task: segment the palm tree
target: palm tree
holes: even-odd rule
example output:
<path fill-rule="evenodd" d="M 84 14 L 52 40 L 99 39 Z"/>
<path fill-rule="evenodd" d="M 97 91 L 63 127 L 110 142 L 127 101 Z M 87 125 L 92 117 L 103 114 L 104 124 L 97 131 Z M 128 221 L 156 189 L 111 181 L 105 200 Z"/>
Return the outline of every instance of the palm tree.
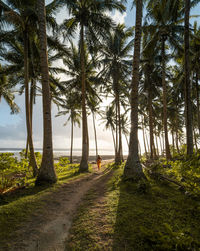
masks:
<path fill-rule="evenodd" d="M 43 182 L 55 183 L 57 179 L 55 172 L 53 160 L 53 154 L 52 135 L 51 112 L 51 99 L 50 95 L 49 76 L 47 49 L 46 25 L 46 23 L 45 0 L 37 0 L 37 6 L 39 26 L 40 53 L 40 61 L 42 81 L 42 85 L 43 113 L 43 154 L 41 166 L 37 177 L 36 184 L 39 184 Z"/>
<path fill-rule="evenodd" d="M 94 113 L 96 112 L 98 103 L 101 101 L 97 92 L 97 88 L 98 88 L 101 82 L 101 80 L 97 73 L 96 69 L 98 65 L 98 59 L 94 54 L 92 58 L 90 58 L 88 50 L 89 49 L 85 46 L 85 72 L 86 100 L 86 108 L 87 114 L 88 116 L 91 110 L 94 119 Z M 69 46 L 70 52 L 68 56 L 63 58 L 63 62 L 67 67 L 66 73 L 69 78 L 67 81 L 62 81 L 61 83 L 65 88 L 65 93 L 68 92 L 70 93 L 76 91 L 80 98 L 81 96 L 82 96 L 81 85 L 81 63 L 79 53 L 79 49 L 74 46 L 72 42 L 70 48 Z M 89 155 L 89 145 L 88 128 L 87 130 L 87 135 L 88 153 Z M 95 141 L 97 146 L 97 138 Z M 95 129 L 95 136 L 96 134 L 96 127 Z M 81 103 L 81 99 L 80 99 L 80 103 Z M 95 128 L 95 123 L 94 126 Z"/>
<path fill-rule="evenodd" d="M 75 32 L 79 26 L 80 55 L 81 67 L 81 79 L 82 101 L 82 157 L 80 165 L 80 171 L 88 171 L 88 153 L 89 149 L 88 142 L 87 116 L 86 109 L 86 95 L 85 72 L 85 44 L 86 40 L 90 45 L 89 48 L 95 48 L 94 45 L 96 46 L 99 42 L 99 39 L 106 36 L 106 31 L 111 27 L 112 23 L 111 19 L 105 15 L 105 11 L 110 10 L 116 8 L 122 11 L 126 8 L 116 0 L 108 1 L 86 0 L 78 0 L 74 1 L 70 0 L 61 0 L 60 2 L 67 5 L 69 12 L 72 17 L 63 21 L 62 27 L 66 32 L 66 37 Z"/>
<path fill-rule="evenodd" d="M 190 53 L 189 51 L 190 47 L 190 43 L 189 39 L 190 35 L 189 28 L 189 24 L 190 4 L 190 0 L 185 0 L 185 19 L 184 46 L 184 63 L 185 83 L 185 105 L 186 125 L 186 136 L 187 150 L 187 154 L 192 156 L 193 152 L 193 137 L 192 118 L 192 112 L 191 95 L 190 76 Z"/>
<path fill-rule="evenodd" d="M 127 160 L 124 171 L 124 179 L 127 180 L 132 180 L 137 181 L 143 178 L 145 178 L 139 158 L 138 151 L 138 92 L 139 76 L 140 54 L 141 39 L 142 25 L 142 17 L 143 9 L 142 11 L 143 5 L 143 1 L 141 0 L 137 0 L 136 3 L 136 15 L 135 38 L 134 46 L 133 69 L 132 73 L 131 94 L 131 127 L 129 148 L 129 152 Z"/>
<path fill-rule="evenodd" d="M 180 10 L 181 6 L 181 1 L 177 0 L 176 1 L 172 0 L 153 1 L 151 0 L 148 5 L 148 16 L 151 20 L 151 24 L 146 27 L 151 30 L 152 38 L 150 42 L 150 46 L 154 46 L 154 48 L 159 41 L 160 45 L 162 68 L 162 75 L 163 97 L 163 125 L 165 134 L 165 138 L 166 158 L 169 159 L 171 158 L 168 136 L 167 117 L 167 94 L 166 71 L 166 61 L 167 57 L 166 52 L 166 44 L 169 43 L 170 47 L 175 49 L 180 48 L 180 44 L 181 40 L 180 35 L 183 31 L 183 26 L 179 24 L 182 18 L 182 14 Z"/>
<path fill-rule="evenodd" d="M 21 36 L 22 41 L 23 45 L 24 67 L 24 75 L 25 93 L 26 115 L 27 134 L 28 136 L 30 148 L 30 164 L 33 168 L 34 176 L 36 176 L 38 170 L 36 161 L 34 153 L 34 149 L 32 135 L 31 123 L 30 118 L 29 85 L 29 54 L 28 50 L 30 38 L 35 31 L 33 28 L 36 21 L 36 17 L 35 13 L 34 8 L 35 1 L 33 0 L 28 3 L 25 1 L 19 1 L 21 2 L 11 0 L 7 1 L 8 5 L 0 3 L 1 7 L 6 9 L 4 12 L 4 19 L 11 27 L 15 29 L 13 33 L 15 35 Z M 11 34 L 11 32 L 9 30 L 8 34 Z"/>
<path fill-rule="evenodd" d="M 81 117 L 80 112 L 81 107 L 80 106 L 80 95 L 76 92 L 71 92 L 70 95 L 66 95 L 66 98 L 62 100 L 59 104 L 59 106 L 64 110 L 57 112 L 59 113 L 55 116 L 61 116 L 69 114 L 67 121 L 64 125 L 66 125 L 68 121 L 71 121 L 71 140 L 70 159 L 70 163 L 73 163 L 73 138 L 74 126 L 77 124 L 80 128 L 80 121 Z"/>
<path fill-rule="evenodd" d="M 105 89 L 107 93 L 113 93 L 115 106 L 116 118 L 116 141 L 115 139 L 116 146 L 116 150 L 115 163 L 119 163 L 123 160 L 122 151 L 122 140 L 121 109 L 120 105 L 124 99 L 125 94 L 123 89 L 127 89 L 127 76 L 129 76 L 131 72 L 131 62 L 129 53 L 130 53 L 133 47 L 133 41 L 128 39 L 132 36 L 132 29 L 125 29 L 125 25 L 119 24 L 114 31 L 110 31 L 108 38 L 105 42 L 103 46 L 101 51 L 103 59 L 102 58 L 103 69 L 101 72 L 106 84 Z M 108 84 L 110 81 L 110 85 Z"/>
<path fill-rule="evenodd" d="M 109 106 L 105 108 L 107 109 L 106 110 L 101 112 L 101 118 L 103 122 L 104 124 L 105 122 L 105 127 L 107 130 L 110 129 L 112 133 L 114 149 L 116 154 L 116 145 L 114 133 L 115 131 L 115 124 L 116 126 L 115 119 L 115 115 L 114 108 L 113 106 Z"/>

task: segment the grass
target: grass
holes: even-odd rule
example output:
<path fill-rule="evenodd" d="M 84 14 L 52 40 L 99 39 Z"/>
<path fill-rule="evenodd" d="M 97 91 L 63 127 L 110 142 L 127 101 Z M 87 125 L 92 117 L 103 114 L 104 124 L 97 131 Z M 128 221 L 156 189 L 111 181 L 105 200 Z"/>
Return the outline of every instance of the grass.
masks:
<path fill-rule="evenodd" d="M 48 197 L 54 192 L 59 190 L 63 184 L 67 183 L 71 180 L 74 180 L 83 176 L 87 175 L 87 173 L 82 174 L 78 173 L 78 165 L 70 165 L 64 166 L 56 165 L 56 172 L 58 177 L 58 181 L 56 184 L 49 186 L 42 186 L 34 187 L 34 179 L 28 179 L 29 186 L 24 189 L 20 189 L 6 196 L 1 197 L 0 212 L 0 251 L 2 247 L 9 248 L 9 241 L 15 237 L 15 233 L 17 229 L 18 229 L 30 218 L 32 214 L 39 214 L 42 212 L 48 201 Z"/>
<path fill-rule="evenodd" d="M 66 250 L 134 250 L 138 251 L 149 250 L 200 250 L 200 242 L 199 238 L 200 234 L 200 202 L 187 197 L 178 190 L 175 186 L 164 183 L 155 182 L 149 179 L 148 184 L 142 182 L 139 184 L 123 183 L 121 179 L 123 168 L 115 169 L 113 176 L 106 185 L 106 190 L 103 195 L 99 196 L 98 189 L 92 191 L 88 194 L 79 210 L 72 226 L 69 239 L 66 244 Z"/>

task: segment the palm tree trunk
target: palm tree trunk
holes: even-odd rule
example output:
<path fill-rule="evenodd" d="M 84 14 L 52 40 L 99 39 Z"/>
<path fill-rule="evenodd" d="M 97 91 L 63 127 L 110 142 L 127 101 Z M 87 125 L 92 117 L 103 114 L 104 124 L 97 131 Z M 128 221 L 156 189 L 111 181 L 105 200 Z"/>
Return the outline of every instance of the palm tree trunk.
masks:
<path fill-rule="evenodd" d="M 126 134 L 124 134 L 127 144 L 128 148 L 129 146 L 129 144 L 128 139 Z"/>
<path fill-rule="evenodd" d="M 189 42 L 189 25 L 190 5 L 190 0 L 185 0 L 185 26 L 184 39 L 184 43 L 185 47 L 184 48 L 184 56 L 185 62 L 184 66 L 185 76 L 185 106 L 186 126 L 186 137 L 187 149 L 187 153 L 188 155 L 192 155 L 193 153 L 193 129 L 192 122 L 193 124 L 192 117 L 192 113 L 191 94 L 190 75 L 190 66 L 189 59 L 190 55 L 189 48 L 190 47 Z"/>
<path fill-rule="evenodd" d="M 176 139 L 175 143 L 176 141 L 176 147 L 179 154 L 180 152 L 178 139 L 178 133 L 176 131 Z"/>
<path fill-rule="evenodd" d="M 160 155 L 159 151 L 158 140 L 157 136 L 155 136 L 156 145 L 157 149 L 157 155 L 159 156 Z"/>
<path fill-rule="evenodd" d="M 161 152 L 161 156 L 163 153 L 163 151 L 161 137 L 159 132 L 159 140 Z"/>
<path fill-rule="evenodd" d="M 198 124 L 199 136 L 200 134 L 200 107 L 199 96 L 199 92 L 198 79 L 198 75 L 196 72 L 196 80 L 195 78 L 196 82 L 195 80 L 196 89 L 196 93 L 197 107 L 197 114 Z"/>
<path fill-rule="evenodd" d="M 121 116 L 120 109 L 119 94 L 117 100 L 118 113 L 118 117 L 119 131 L 119 148 L 118 152 L 119 150 L 118 156 L 119 154 L 119 162 L 121 163 L 123 159 L 122 148 L 122 137 L 121 122 Z"/>
<path fill-rule="evenodd" d="M 98 157 L 98 152 L 97 139 L 96 128 L 95 123 L 95 119 L 94 112 L 92 112 L 93 117 L 93 121 L 94 131 L 95 139 L 96 153 L 96 157 Z"/>
<path fill-rule="evenodd" d="M 82 157 L 79 169 L 80 172 L 83 172 L 88 171 L 88 149 L 89 151 L 88 144 L 88 140 L 87 123 L 86 104 L 86 95 L 85 76 L 85 61 L 84 42 L 84 27 L 82 23 L 81 25 L 80 36 L 80 40 L 81 58 L 81 75 L 82 93 Z"/>
<path fill-rule="evenodd" d="M 42 91 L 43 113 L 43 153 L 41 167 L 35 184 L 40 184 L 44 182 L 51 183 L 56 183 L 57 179 L 54 167 L 53 155 L 52 132 L 51 109 L 51 99 L 50 95 L 49 76 L 48 62 L 47 49 L 46 26 L 46 22 L 45 1 L 43 0 L 37 0 L 37 8 L 39 24 L 39 30 L 40 52 L 40 64 L 41 68 L 42 86 Z"/>
<path fill-rule="evenodd" d="M 31 130 L 31 135 L 32 133 L 32 129 L 33 125 L 32 127 L 33 121 L 32 123 L 33 119 L 33 111 L 34 95 L 34 90 L 33 90 L 35 86 L 35 82 L 32 78 L 31 80 L 31 84 L 30 93 L 30 114 Z M 29 146 L 28 137 L 27 138 L 26 143 L 25 158 L 27 158 L 28 154 L 28 150 Z"/>
<path fill-rule="evenodd" d="M 194 140 L 195 144 L 196 152 L 198 151 L 197 140 L 196 134 L 194 129 L 193 135 L 194 133 Z"/>
<path fill-rule="evenodd" d="M 113 140 L 114 148 L 116 154 L 116 146 L 115 141 L 114 132 L 112 128 L 111 128 Z"/>
<path fill-rule="evenodd" d="M 135 38 L 134 47 L 133 68 L 132 72 L 131 95 L 131 129 L 130 136 L 129 153 L 125 167 L 124 172 L 124 179 L 127 180 L 132 180 L 137 181 L 143 178 L 145 178 L 140 161 L 138 153 L 138 95 L 139 75 L 140 53 L 141 38 L 142 26 L 142 9 L 143 1 L 141 0 L 137 0 L 136 3 L 136 15 Z"/>
<path fill-rule="evenodd" d="M 33 112 L 34 96 L 35 80 L 31 79 L 30 95 L 30 115 L 31 129 L 31 133 L 32 133 L 32 129 L 33 125 L 32 127 L 33 121 L 32 123 L 33 119 Z M 28 135 L 27 138 L 26 143 L 25 158 L 27 158 L 28 154 L 29 143 L 28 140 Z"/>
<path fill-rule="evenodd" d="M 70 157 L 70 162 L 72 165 L 73 161 L 73 127 L 74 125 L 72 115 L 71 118 L 71 142 Z"/>
<path fill-rule="evenodd" d="M 115 131 L 116 135 L 116 141 L 115 139 L 116 144 L 116 148 L 115 161 L 116 164 L 120 163 L 119 156 L 119 147 L 118 134 L 119 136 L 118 131 L 118 111 L 117 98 L 117 94 L 115 94 L 115 102 L 116 112 L 115 117 L 116 115 L 116 133 Z"/>
<path fill-rule="evenodd" d="M 27 133 L 30 151 L 30 165 L 33 169 L 33 172 L 34 178 L 37 174 L 38 170 L 34 152 L 34 149 L 32 137 L 32 132 L 30 115 L 30 111 L 29 92 L 29 80 L 28 55 L 28 36 L 26 31 L 25 30 L 23 35 L 24 43 L 24 68 L 25 86 L 25 99 L 26 115 L 26 119 Z"/>
<path fill-rule="evenodd" d="M 144 144 L 145 154 L 147 158 L 147 150 L 146 143 L 144 130 L 144 126 L 142 126 L 143 138 Z"/>
<path fill-rule="evenodd" d="M 145 135 L 147 147 L 147 151 L 149 154 L 150 150 L 149 144 L 148 137 L 145 129 Z"/>
<path fill-rule="evenodd" d="M 150 159 L 153 159 L 154 157 L 153 151 L 154 147 L 153 129 L 153 119 L 152 115 L 153 117 L 152 113 L 153 115 L 152 110 L 152 89 L 150 84 L 150 80 L 148 79 L 149 84 L 148 93 L 148 102 L 149 118 L 149 123 L 150 139 Z"/>
<path fill-rule="evenodd" d="M 163 120 L 164 128 L 165 140 L 165 144 L 166 158 L 167 160 L 171 159 L 171 155 L 169 145 L 168 135 L 167 118 L 167 90 L 166 79 L 165 81 L 166 76 L 165 55 L 165 38 L 163 35 L 162 42 L 162 77 L 163 95 Z"/>

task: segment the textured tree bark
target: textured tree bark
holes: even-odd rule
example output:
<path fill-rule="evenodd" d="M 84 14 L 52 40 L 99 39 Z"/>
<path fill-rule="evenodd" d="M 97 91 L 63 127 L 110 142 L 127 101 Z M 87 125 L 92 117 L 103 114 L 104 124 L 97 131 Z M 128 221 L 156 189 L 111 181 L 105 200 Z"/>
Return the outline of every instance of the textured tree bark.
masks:
<path fill-rule="evenodd" d="M 84 43 L 84 27 L 85 26 L 81 25 L 80 35 L 81 61 L 81 75 L 82 93 L 82 155 L 79 171 L 82 172 L 88 171 L 88 154 L 89 150 L 88 143 L 89 143 L 87 138 L 88 136 L 87 127 L 87 123 L 86 104 L 86 95 L 85 76 L 85 62 Z"/>
<path fill-rule="evenodd" d="M 97 140 L 97 136 L 95 122 L 95 117 L 94 112 L 92 113 L 93 117 L 93 123 L 94 129 L 95 141 L 96 153 L 96 157 L 98 157 L 98 149 Z"/>
<path fill-rule="evenodd" d="M 168 135 L 167 118 L 167 89 L 165 77 L 166 75 L 165 70 L 166 72 L 165 59 L 165 39 L 163 36 L 162 41 L 162 77 L 163 95 L 163 123 L 164 127 L 165 143 L 166 159 L 169 160 L 171 159 L 171 155 L 169 145 Z"/>
<path fill-rule="evenodd" d="M 25 87 L 25 98 L 26 116 L 27 135 L 30 151 L 30 165 L 33 169 L 33 172 L 34 178 L 37 174 L 38 170 L 34 152 L 34 149 L 32 137 L 32 132 L 30 115 L 30 111 L 29 92 L 29 75 L 28 50 L 28 36 L 26 31 L 25 30 L 23 35 L 24 43 L 24 69 Z"/>
<path fill-rule="evenodd" d="M 141 38 L 142 26 L 142 9 L 143 1 L 141 0 L 137 0 L 136 3 L 136 15 L 135 38 L 134 47 L 133 68 L 132 72 L 131 95 L 131 128 L 130 137 L 129 152 L 127 160 L 124 171 L 124 180 L 127 180 L 138 181 L 143 178 L 145 178 L 140 161 L 138 153 L 138 95 L 139 75 L 140 53 Z"/>
<path fill-rule="evenodd" d="M 36 180 L 36 184 L 49 183 L 55 183 L 57 180 L 54 167 L 53 155 L 52 132 L 51 109 L 51 101 L 49 81 L 48 58 L 47 53 L 47 49 L 46 26 L 46 21 L 45 0 L 37 0 L 37 7 L 39 26 L 39 30 L 40 52 L 40 62 L 42 82 L 42 91 L 43 113 L 43 152 L 42 161 L 38 176 Z"/>
<path fill-rule="evenodd" d="M 70 162 L 72 165 L 73 161 L 73 130 L 74 122 L 73 124 L 73 119 L 71 116 L 71 143 L 70 156 Z"/>
<path fill-rule="evenodd" d="M 189 47 L 190 47 L 189 42 L 189 25 L 190 5 L 190 0 L 185 0 L 185 20 L 184 39 L 184 58 L 185 64 L 184 62 L 185 80 L 185 105 L 186 125 L 186 135 L 187 153 L 188 155 L 192 155 L 193 153 L 193 121 L 192 114 L 191 93 L 190 74 L 190 64 L 189 60 L 190 56 Z"/>

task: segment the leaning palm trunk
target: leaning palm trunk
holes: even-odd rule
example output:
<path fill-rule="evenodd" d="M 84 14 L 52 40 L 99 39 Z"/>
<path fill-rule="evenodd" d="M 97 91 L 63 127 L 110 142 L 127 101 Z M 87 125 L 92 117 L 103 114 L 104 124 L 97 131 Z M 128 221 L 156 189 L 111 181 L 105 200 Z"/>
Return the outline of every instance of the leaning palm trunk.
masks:
<path fill-rule="evenodd" d="M 24 41 L 24 65 L 25 83 L 25 99 L 26 113 L 26 117 L 27 135 L 29 144 L 30 152 L 30 165 L 33 169 L 33 172 L 34 178 L 37 174 L 38 170 L 34 152 L 34 149 L 32 137 L 32 132 L 30 115 L 30 111 L 29 92 L 29 78 L 28 59 L 28 36 L 26 31 L 24 31 L 24 37 L 23 35 Z"/>
<path fill-rule="evenodd" d="M 167 89 L 165 76 L 166 76 L 165 55 L 165 38 L 163 34 L 162 43 L 162 77 L 163 95 L 163 123 L 164 127 L 165 143 L 166 158 L 167 160 L 171 159 L 171 155 L 169 145 L 168 135 L 167 118 Z"/>
<path fill-rule="evenodd" d="M 51 101 L 49 81 L 48 60 L 47 53 L 47 49 L 46 26 L 46 21 L 45 4 L 45 0 L 37 0 L 37 6 L 39 25 L 39 29 L 40 51 L 40 61 L 42 81 L 42 90 L 43 112 L 43 154 L 41 166 L 36 182 L 36 184 L 40 184 L 44 182 L 51 183 L 56 183 L 57 179 L 54 167 L 53 156 L 52 133 L 51 110 Z"/>
<path fill-rule="evenodd" d="M 95 117 L 94 112 L 92 113 L 93 117 L 93 121 L 94 131 L 95 139 L 96 153 L 96 157 L 98 157 L 98 152 L 97 139 L 96 127 L 95 122 Z"/>
<path fill-rule="evenodd" d="M 124 172 L 124 179 L 127 180 L 132 180 L 137 181 L 143 178 L 145 178 L 139 158 L 138 151 L 138 96 L 139 75 L 140 53 L 141 36 L 142 16 L 142 9 L 143 1 L 141 0 L 137 0 L 136 3 L 136 21 L 135 36 L 134 49 L 133 68 L 132 75 L 131 106 L 131 130 L 130 134 L 129 153 L 125 167 Z"/>
<path fill-rule="evenodd" d="M 185 0 L 185 25 L 184 42 L 185 46 L 184 49 L 185 65 L 184 63 L 185 79 L 185 105 L 186 125 L 186 137 L 187 149 L 187 153 L 188 155 L 192 155 L 193 153 L 193 141 L 192 114 L 191 94 L 190 75 L 190 70 L 189 59 L 190 55 L 189 48 L 189 24 L 190 4 L 190 0 Z"/>
<path fill-rule="evenodd" d="M 86 105 L 86 96 L 85 77 L 85 65 L 84 46 L 84 29 L 83 25 L 81 25 L 80 36 L 81 58 L 81 74 L 82 92 L 82 157 L 79 169 L 80 172 L 88 171 L 88 142 L 89 144 L 88 139 L 87 124 Z"/>

